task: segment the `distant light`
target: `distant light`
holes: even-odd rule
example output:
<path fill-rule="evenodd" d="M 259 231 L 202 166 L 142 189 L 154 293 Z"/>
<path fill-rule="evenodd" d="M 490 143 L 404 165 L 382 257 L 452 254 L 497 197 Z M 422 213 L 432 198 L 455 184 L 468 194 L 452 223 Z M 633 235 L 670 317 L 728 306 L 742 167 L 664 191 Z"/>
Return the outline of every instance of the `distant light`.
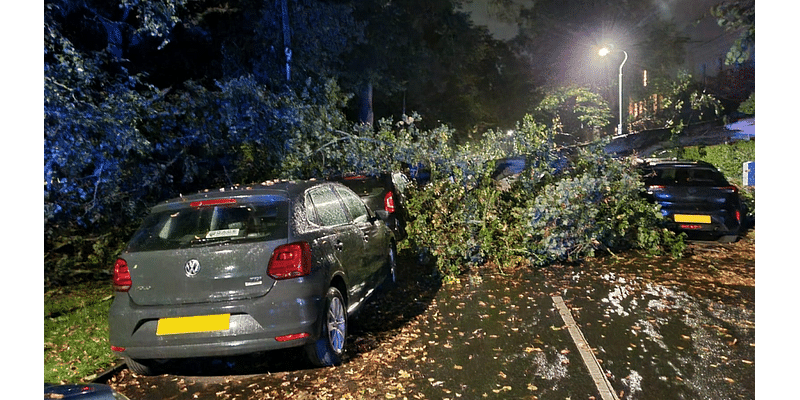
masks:
<path fill-rule="evenodd" d="M 611 50 L 607 47 L 602 47 L 598 52 L 599 55 L 601 56 L 605 56 L 611 53 Z"/>

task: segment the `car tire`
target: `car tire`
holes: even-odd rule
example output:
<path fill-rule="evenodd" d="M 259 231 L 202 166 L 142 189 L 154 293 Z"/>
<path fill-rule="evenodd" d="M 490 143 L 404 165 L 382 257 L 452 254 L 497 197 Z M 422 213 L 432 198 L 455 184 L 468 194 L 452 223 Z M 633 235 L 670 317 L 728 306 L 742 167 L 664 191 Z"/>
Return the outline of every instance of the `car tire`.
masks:
<path fill-rule="evenodd" d="M 149 376 L 158 374 L 157 373 L 155 366 L 150 362 L 143 360 L 136 360 L 128 357 L 124 357 L 124 361 L 130 371 L 138 375 Z"/>
<path fill-rule="evenodd" d="M 325 304 L 322 320 L 322 330 L 320 338 L 313 343 L 306 345 L 305 349 L 308 357 L 312 364 L 320 367 L 341 365 L 347 334 L 347 318 L 346 305 L 343 297 L 340 291 L 335 287 L 330 287 L 326 295 Z"/>

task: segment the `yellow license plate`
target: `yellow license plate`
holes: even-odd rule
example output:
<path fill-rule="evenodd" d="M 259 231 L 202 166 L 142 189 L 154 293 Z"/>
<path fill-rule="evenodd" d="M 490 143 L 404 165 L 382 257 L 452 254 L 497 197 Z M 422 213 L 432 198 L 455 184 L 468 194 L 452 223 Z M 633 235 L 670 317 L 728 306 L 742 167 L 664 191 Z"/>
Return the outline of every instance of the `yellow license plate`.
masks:
<path fill-rule="evenodd" d="M 156 335 L 166 335 L 192 333 L 218 331 L 227 330 L 230 326 L 230 314 L 185 317 L 171 318 L 163 318 L 158 321 Z"/>
<path fill-rule="evenodd" d="M 688 223 L 703 223 L 707 224 L 711 223 L 711 217 L 708 215 L 691 215 L 675 214 L 674 217 L 675 222 Z"/>

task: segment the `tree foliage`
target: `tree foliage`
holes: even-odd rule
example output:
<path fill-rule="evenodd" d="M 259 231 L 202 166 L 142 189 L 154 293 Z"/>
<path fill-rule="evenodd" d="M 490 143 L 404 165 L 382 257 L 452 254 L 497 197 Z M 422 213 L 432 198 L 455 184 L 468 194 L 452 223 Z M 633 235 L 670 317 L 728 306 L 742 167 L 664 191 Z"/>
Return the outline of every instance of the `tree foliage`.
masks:
<path fill-rule="evenodd" d="M 415 1 L 389 3 L 379 7 L 360 2 L 290 1 L 287 15 L 282 14 L 279 2 L 240 0 L 221 5 L 213 1 L 164 0 L 149 2 L 122 0 L 117 2 L 48 0 L 45 5 L 45 175 L 47 196 L 71 196 L 48 205 L 49 215 L 80 204 L 87 211 L 73 222 L 90 223 L 102 217 L 93 205 L 115 196 L 119 176 L 148 177 L 151 181 L 118 190 L 142 192 L 169 184 L 170 180 L 185 184 L 201 181 L 212 183 L 234 179 L 236 157 L 261 166 L 260 173 L 274 174 L 294 147 L 301 150 L 295 158 L 307 157 L 318 150 L 310 148 L 333 140 L 338 133 L 321 134 L 350 129 L 341 112 L 364 81 L 372 81 L 388 95 L 408 93 L 408 109 L 418 108 L 465 127 L 480 119 L 486 124 L 498 123 L 497 115 L 509 107 L 495 100 L 507 97 L 501 89 L 521 86 L 508 67 L 513 58 L 500 44 L 475 27 L 446 0 L 430 3 Z M 291 60 L 284 52 L 284 16 L 290 24 Z M 284 73 L 288 62 L 293 72 L 289 80 Z M 357 67 L 367 53 L 371 63 Z M 455 100 L 462 106 L 441 107 Z M 507 112 L 504 121 L 514 121 Z M 132 194 L 134 201 L 145 197 Z M 494 94 L 485 91 L 494 85 Z"/>
<path fill-rule="evenodd" d="M 611 114 L 607 103 L 601 96 L 584 87 L 571 86 L 556 89 L 549 92 L 535 109 L 540 119 L 549 121 L 558 133 L 572 135 L 576 141 L 590 141 L 599 137 L 601 130 L 610 124 Z"/>
<path fill-rule="evenodd" d="M 722 2 L 712 7 L 710 10 L 711 15 L 717 18 L 718 25 L 731 32 L 738 32 L 739 36 L 730 47 L 725 61 L 726 65 L 741 64 L 749 59 L 755 45 L 755 0 L 732 0 Z"/>
<path fill-rule="evenodd" d="M 67 38 L 62 35 L 57 24 L 45 24 L 45 57 L 44 102 L 45 138 L 44 155 L 45 201 L 45 221 L 61 222 L 69 218 L 81 225 L 91 224 L 114 214 L 105 210 L 106 205 L 114 204 L 124 207 L 126 193 L 135 189 L 119 183 L 127 176 L 141 176 L 143 171 L 137 171 L 136 158 L 148 156 L 151 144 L 137 128 L 141 117 L 146 114 L 150 105 L 158 96 L 157 90 L 141 83 L 136 77 L 110 71 L 103 66 L 110 62 L 111 55 L 109 51 L 82 52 Z"/>
<path fill-rule="evenodd" d="M 738 111 L 745 114 L 754 115 L 755 113 L 755 93 L 751 93 L 745 101 L 740 104 Z"/>
<path fill-rule="evenodd" d="M 51 272 L 76 263 L 97 264 L 113 262 L 114 251 L 100 252 L 98 242 L 113 250 L 117 248 L 148 207 L 161 199 L 207 187 L 282 176 L 308 176 L 314 172 L 300 167 L 305 148 L 328 132 L 349 128 L 343 110 L 347 97 L 333 80 L 308 78 L 292 87 L 266 84 L 248 73 L 228 78 L 192 80 L 184 77 L 164 88 L 162 79 L 153 79 L 141 65 L 124 58 L 139 51 L 150 52 L 149 45 L 168 50 L 182 21 L 208 18 L 209 9 L 189 10 L 187 2 L 122 2 L 118 11 L 104 2 L 86 2 L 49 2 L 45 6 L 44 77 L 44 200 L 46 264 Z M 91 34 L 103 28 L 109 34 L 99 39 Z M 159 37 L 157 42 L 148 42 L 148 37 Z"/>
<path fill-rule="evenodd" d="M 511 136 L 489 132 L 477 147 L 479 152 L 470 146 L 460 146 L 453 150 L 456 168 L 448 172 L 451 176 L 436 179 L 423 189 L 412 193 L 408 212 L 413 216 L 407 227 L 410 245 L 428 252 L 433 258 L 440 272 L 446 276 L 457 275 L 476 265 L 491 263 L 501 270 L 579 260 L 594 256 L 596 251 L 607 252 L 635 248 L 653 252 L 667 252 L 677 257 L 684 249 L 682 237 L 662 228 L 658 206 L 648 202 L 641 196 L 643 183 L 630 160 L 612 158 L 602 150 L 604 140 L 571 155 L 555 144 L 552 127 L 537 122 L 528 115 Z M 509 182 L 498 182 L 492 178 L 496 157 L 517 156 L 521 154 L 529 155 L 526 168 Z"/>
<path fill-rule="evenodd" d="M 489 158 L 513 154 L 534 154 L 536 179 L 526 181 L 538 190 L 553 180 L 558 158 L 553 142 L 554 120 L 594 130 L 607 120 L 607 106 L 588 90 L 573 88 L 556 91 L 538 110 L 548 115 L 546 125 L 526 116 L 509 137 L 508 130 L 488 127 L 513 126 L 534 95 L 521 62 L 506 45 L 491 38 L 484 29 L 475 28 L 448 0 L 405 0 L 386 3 L 310 0 L 282 1 L 235 0 L 230 2 L 171 0 L 151 1 L 49 0 L 44 3 L 44 198 L 46 275 L 57 281 L 65 270 L 109 265 L 148 207 L 162 199 L 206 188 L 278 178 L 326 177 L 347 172 L 372 173 L 422 165 L 431 169 L 435 182 L 454 199 L 463 198 L 450 182 L 459 182 L 470 205 L 462 214 L 466 221 L 483 221 L 478 232 L 467 230 L 480 252 L 505 252 L 520 236 L 500 236 L 501 228 L 515 218 L 522 218 L 531 204 L 489 191 L 485 166 Z M 375 89 L 376 108 L 383 117 L 375 124 L 360 124 L 352 119 L 352 100 L 367 82 Z M 488 202 L 468 197 L 482 191 Z"/>
<path fill-rule="evenodd" d="M 640 104 L 644 105 L 643 109 L 637 117 L 630 122 L 631 130 L 660 129 L 669 129 L 675 138 L 684 132 L 685 128 L 691 124 L 716 120 L 721 117 L 724 110 L 721 101 L 701 84 L 693 80 L 692 75 L 683 70 L 679 70 L 676 75 L 669 77 L 660 77 L 654 80 L 640 96 Z"/>

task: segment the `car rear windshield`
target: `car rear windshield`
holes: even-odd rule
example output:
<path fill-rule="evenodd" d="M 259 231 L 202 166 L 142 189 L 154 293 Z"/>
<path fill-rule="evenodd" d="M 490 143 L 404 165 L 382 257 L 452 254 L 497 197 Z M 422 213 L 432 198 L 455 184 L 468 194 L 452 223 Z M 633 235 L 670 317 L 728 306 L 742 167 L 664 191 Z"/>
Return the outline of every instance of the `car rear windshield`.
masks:
<path fill-rule="evenodd" d="M 708 168 L 682 167 L 656 167 L 646 171 L 645 178 L 648 185 L 683 186 L 724 186 L 729 185 L 727 181 L 719 171 Z"/>
<path fill-rule="evenodd" d="M 188 247 L 280 239 L 288 236 L 288 201 L 281 197 L 263 197 L 256 201 L 237 201 L 236 203 L 207 206 L 184 207 L 154 212 L 147 217 L 129 244 L 128 251 L 132 252 L 176 249 Z"/>
<path fill-rule="evenodd" d="M 382 183 L 376 177 L 347 177 L 340 181 L 343 184 L 355 192 L 358 196 L 382 196 L 385 189 Z"/>

